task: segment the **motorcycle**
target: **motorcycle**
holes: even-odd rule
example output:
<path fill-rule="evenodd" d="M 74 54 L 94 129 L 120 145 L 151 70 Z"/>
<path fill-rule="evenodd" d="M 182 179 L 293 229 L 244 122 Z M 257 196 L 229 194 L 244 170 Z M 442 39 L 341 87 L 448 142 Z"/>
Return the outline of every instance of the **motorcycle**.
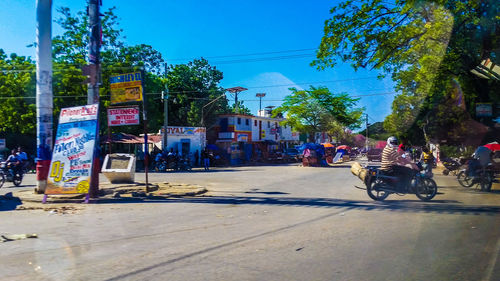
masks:
<path fill-rule="evenodd" d="M 387 172 L 378 169 L 378 167 L 367 167 L 368 171 L 367 176 L 365 179 L 365 183 L 369 197 L 377 201 L 381 201 L 387 198 L 391 194 L 405 194 L 414 193 L 421 201 L 428 201 L 435 197 L 437 193 L 437 183 L 431 178 L 433 177 L 432 173 L 425 172 L 423 166 L 418 164 L 419 170 L 414 172 L 409 185 L 406 185 L 401 188 L 398 188 L 401 180 L 399 177 L 392 175 L 388 175 Z"/>
<path fill-rule="evenodd" d="M 469 188 L 476 184 L 480 187 L 481 191 L 490 191 L 494 180 L 494 170 L 491 163 L 486 167 L 481 167 L 476 170 L 475 176 L 471 176 L 468 167 L 465 167 L 461 169 L 457 176 L 457 179 L 460 185 L 464 187 Z"/>
<path fill-rule="evenodd" d="M 446 169 L 443 172 L 444 175 L 448 175 L 450 172 L 456 176 L 457 175 L 458 175 L 460 168 L 464 163 L 463 159 L 457 158 L 448 158 L 444 157 L 440 159 L 443 165 Z"/>
<path fill-rule="evenodd" d="M 20 186 L 22 182 L 23 176 L 24 175 L 22 169 L 19 169 L 19 170 L 15 172 L 13 167 L 11 163 L 4 162 L 0 162 L 0 188 L 3 186 L 6 181 L 12 182 L 16 186 Z"/>
<path fill-rule="evenodd" d="M 185 157 L 181 158 L 178 164 L 178 170 L 185 171 L 190 171 L 192 170 L 192 166 L 191 165 L 188 157 Z"/>

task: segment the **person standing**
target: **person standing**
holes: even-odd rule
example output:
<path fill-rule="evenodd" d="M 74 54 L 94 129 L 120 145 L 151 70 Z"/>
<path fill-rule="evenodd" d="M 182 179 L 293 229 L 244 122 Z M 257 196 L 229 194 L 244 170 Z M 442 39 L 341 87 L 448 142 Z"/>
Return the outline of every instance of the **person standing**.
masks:
<path fill-rule="evenodd" d="M 194 166 L 197 167 L 198 167 L 199 163 L 199 159 L 200 157 L 199 152 L 197 149 L 194 154 L 194 161 L 195 159 Z"/>
<path fill-rule="evenodd" d="M 202 157 L 204 165 L 205 172 L 206 171 L 210 170 L 209 169 L 210 164 L 210 160 L 209 156 L 210 157 L 209 153 L 207 149 L 204 149 L 202 152 Z"/>

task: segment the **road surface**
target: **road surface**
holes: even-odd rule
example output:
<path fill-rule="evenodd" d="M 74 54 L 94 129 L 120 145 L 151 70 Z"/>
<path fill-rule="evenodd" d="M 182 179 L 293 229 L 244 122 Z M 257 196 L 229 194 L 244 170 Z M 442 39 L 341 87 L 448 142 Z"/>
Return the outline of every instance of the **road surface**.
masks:
<path fill-rule="evenodd" d="M 75 209 L 65 213 L 55 213 L 42 210 L 0 210 L 0 233 L 37 233 L 39 238 L 0 243 L 0 280 L 291 280 L 500 280 L 500 193 L 485 193 L 458 187 L 452 177 L 437 176 L 438 184 L 448 186 L 439 189 L 439 193 L 432 202 L 421 202 L 413 195 L 400 196 L 392 195 L 384 202 L 374 202 L 367 195 L 360 181 L 346 167 L 312 168 L 293 165 L 226 168 L 205 172 L 150 174 L 151 181 L 201 184 L 210 190 L 205 196 L 146 202 L 103 204 L 75 204 Z M 33 175 L 28 175 L 25 188 L 34 183 Z M 2 193 L 12 190 L 4 187 Z M 140 181 L 144 175 L 136 175 Z"/>

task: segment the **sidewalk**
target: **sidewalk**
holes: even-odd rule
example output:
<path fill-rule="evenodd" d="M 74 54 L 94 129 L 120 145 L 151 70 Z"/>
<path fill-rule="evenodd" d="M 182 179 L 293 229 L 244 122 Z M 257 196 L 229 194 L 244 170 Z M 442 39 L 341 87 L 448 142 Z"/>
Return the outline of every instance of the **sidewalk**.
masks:
<path fill-rule="evenodd" d="M 158 200 L 164 200 L 173 197 L 195 196 L 207 192 L 207 188 L 197 185 L 178 183 L 171 183 L 165 182 L 163 183 L 149 183 L 149 193 L 146 193 L 145 183 L 119 184 L 101 183 L 99 187 L 99 197 L 90 199 L 89 203 L 111 203 L 121 201 L 135 201 Z M 32 189 L 26 190 L 13 191 L 8 195 L 0 196 L 0 199 L 9 200 L 17 199 L 22 202 L 41 203 L 45 194 L 36 194 Z M 85 199 L 85 194 L 71 194 L 67 195 L 48 195 L 46 203 L 83 203 Z"/>

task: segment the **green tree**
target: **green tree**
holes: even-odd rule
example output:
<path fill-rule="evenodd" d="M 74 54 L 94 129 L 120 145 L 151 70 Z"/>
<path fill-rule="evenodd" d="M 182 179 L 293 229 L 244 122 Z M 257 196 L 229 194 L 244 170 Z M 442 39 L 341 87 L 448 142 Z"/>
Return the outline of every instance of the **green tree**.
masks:
<path fill-rule="evenodd" d="M 161 54 L 151 46 L 144 44 L 128 46 L 123 42 L 124 37 L 120 34 L 124 31 L 119 28 L 119 22 L 117 17 L 114 13 L 115 7 L 105 10 L 101 19 L 102 29 L 101 60 L 102 86 L 100 90 L 101 114 L 100 113 L 101 124 L 106 124 L 106 107 L 110 106 L 110 87 L 109 80 L 110 76 L 118 74 L 139 71 L 144 71 L 143 85 L 148 107 L 148 125 L 149 131 L 156 131 L 160 129 L 163 123 L 163 106 L 158 101 L 160 97 L 159 93 L 164 89 L 165 79 L 161 76 L 164 72 L 164 61 Z M 81 67 L 86 64 L 88 50 L 87 43 L 89 39 L 88 28 L 88 15 L 82 11 L 72 14 L 69 8 L 63 7 L 58 9 L 60 16 L 54 21 L 63 28 L 63 33 L 53 38 L 54 73 L 53 78 L 54 88 L 54 115 L 58 116 L 60 108 L 87 103 L 87 91 L 86 78 L 82 73 Z M 117 131 L 136 134 L 142 133 L 142 126 L 125 126 L 111 129 Z M 101 126 L 101 134 L 107 127 Z"/>
<path fill-rule="evenodd" d="M 354 128 L 360 125 L 362 109 L 354 108 L 358 100 L 351 98 L 345 93 L 334 95 L 325 87 L 316 87 L 310 86 L 310 90 L 299 90 L 295 88 L 289 88 L 292 92 L 291 95 L 286 96 L 282 105 L 273 111 L 273 116 L 281 115 L 286 117 L 284 124 L 289 125 L 296 130 L 302 133 L 307 133 L 312 136 L 317 132 L 329 132 L 333 134 L 339 131 L 338 127 L 341 126 L 343 131 L 348 127 Z"/>
<path fill-rule="evenodd" d="M 2 118 L 0 118 L 0 133 L 35 135 L 36 106 L 33 93 L 35 92 L 35 64 L 31 59 L 13 54 L 9 56 L 0 48 L 0 106 L 2 114 Z"/>
<path fill-rule="evenodd" d="M 216 121 L 216 114 L 229 113 L 228 101 L 224 95 L 225 91 L 220 85 L 223 75 L 221 71 L 210 65 L 206 59 L 201 58 L 185 64 L 170 66 L 167 78 L 167 82 L 169 90 L 169 124 L 177 126 L 199 126 L 202 122 L 202 108 L 203 110 L 203 122 L 208 128 Z M 216 100 L 213 104 L 209 102 Z"/>
<path fill-rule="evenodd" d="M 395 97 L 391 114 L 385 121 L 385 128 L 391 132 L 403 135 L 413 135 L 416 139 L 423 133 L 429 138 L 439 137 L 440 133 L 461 124 L 464 114 L 453 108 L 454 94 L 454 84 L 458 83 L 468 107 L 468 112 L 472 114 L 475 101 L 498 101 L 498 83 L 480 79 L 469 72 L 485 58 L 498 58 L 498 50 L 494 48 L 500 44 L 500 26 L 499 7 L 497 1 L 488 0 L 458 1 L 425 1 L 399 0 L 392 4 L 381 0 L 362 1 L 345 1 L 331 10 L 332 16 L 325 24 L 325 33 L 313 65 L 321 69 L 332 67 L 340 60 L 350 62 L 355 69 L 362 68 L 380 69 L 384 74 L 390 74 L 396 83 L 396 89 L 402 93 Z M 411 132 L 421 128 L 421 133 Z M 458 134 L 461 130 L 451 130 Z"/>

